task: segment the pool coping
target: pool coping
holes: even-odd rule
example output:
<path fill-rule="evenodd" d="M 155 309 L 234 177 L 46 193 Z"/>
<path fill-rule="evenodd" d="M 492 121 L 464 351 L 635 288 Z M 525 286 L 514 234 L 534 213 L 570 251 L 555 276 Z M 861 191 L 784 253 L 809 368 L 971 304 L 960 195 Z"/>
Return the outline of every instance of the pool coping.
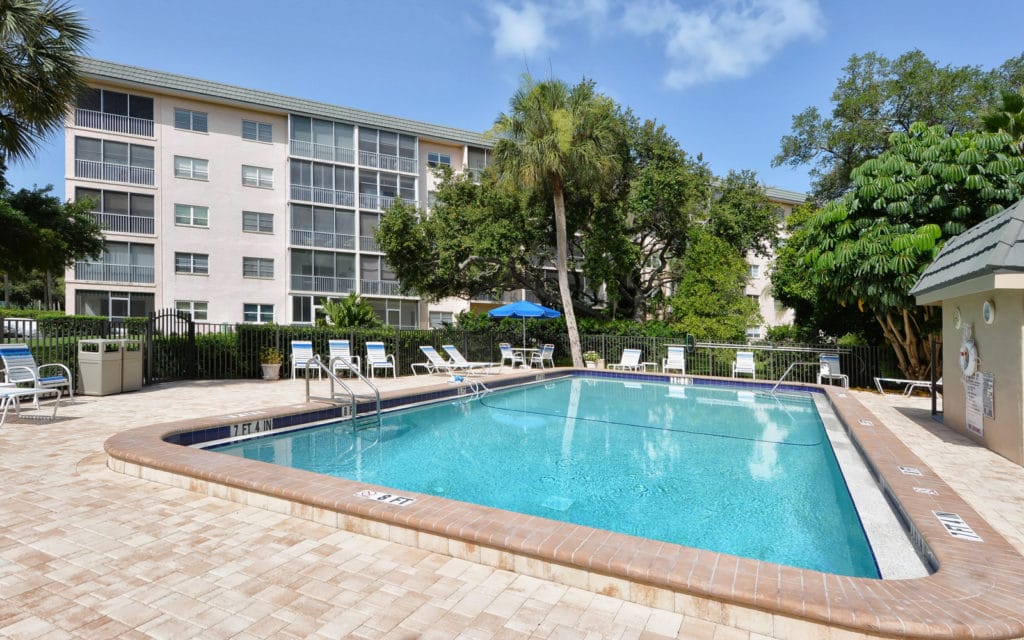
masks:
<path fill-rule="evenodd" d="M 877 636 L 936 638 L 1011 638 L 1024 636 L 1024 558 L 852 395 L 839 388 L 792 384 L 788 388 L 823 392 L 879 485 L 909 529 L 912 540 L 936 571 L 927 577 L 908 580 L 881 580 L 838 576 L 671 544 L 410 492 L 400 492 L 416 500 L 405 507 L 356 496 L 361 491 L 391 491 L 382 487 L 219 454 L 166 441 L 180 434 L 280 418 L 283 423 L 339 411 L 337 406 L 298 404 L 257 411 L 151 425 L 116 434 L 105 442 L 109 467 L 120 472 L 414 546 L 777 637 L 806 637 L 826 625 Z M 603 371 L 559 369 L 488 377 L 489 387 L 552 379 L 575 374 L 590 377 L 666 379 L 662 374 L 620 374 Z M 397 391 L 382 395 L 387 405 L 409 397 L 425 400 L 468 394 L 465 385 L 442 384 L 413 392 Z M 972 540 L 966 531 L 939 519 L 935 513 L 956 514 L 980 540 Z M 738 383 L 731 379 L 670 376 L 673 381 Z"/>

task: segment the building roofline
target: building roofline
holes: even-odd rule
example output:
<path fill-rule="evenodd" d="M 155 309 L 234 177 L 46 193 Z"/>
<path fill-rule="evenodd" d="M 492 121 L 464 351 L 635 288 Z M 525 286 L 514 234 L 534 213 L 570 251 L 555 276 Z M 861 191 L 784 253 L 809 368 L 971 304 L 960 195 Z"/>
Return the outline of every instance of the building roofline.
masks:
<path fill-rule="evenodd" d="M 168 91 L 197 97 L 214 102 L 223 102 L 265 110 L 350 122 L 354 124 L 390 130 L 430 139 L 490 148 L 494 143 L 483 133 L 379 114 L 367 111 L 252 89 L 124 64 L 84 57 L 79 59 L 81 74 L 88 79 L 113 82 L 146 89 Z"/>
<path fill-rule="evenodd" d="M 767 186 L 764 189 L 765 194 L 769 199 L 787 204 L 799 205 L 809 201 L 809 196 L 804 193 Z"/>

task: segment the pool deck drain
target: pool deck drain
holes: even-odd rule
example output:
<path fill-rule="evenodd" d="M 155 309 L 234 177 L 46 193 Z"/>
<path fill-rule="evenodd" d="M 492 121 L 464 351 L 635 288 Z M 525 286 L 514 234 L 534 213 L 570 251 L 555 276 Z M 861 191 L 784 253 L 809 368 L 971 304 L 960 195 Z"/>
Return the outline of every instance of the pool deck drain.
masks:
<path fill-rule="evenodd" d="M 56 424 L 13 421 L 0 430 L 0 498 L 0 637 L 237 637 L 376 637 L 416 634 L 434 637 L 626 637 L 665 638 L 863 637 L 857 633 L 819 627 L 802 616 L 766 615 L 764 609 L 738 607 L 682 594 L 655 607 L 628 602 L 659 597 L 657 592 L 597 572 L 584 588 L 623 596 L 610 597 L 488 566 L 495 563 L 530 573 L 534 558 L 504 554 L 422 533 L 396 544 L 349 533 L 311 521 L 330 516 L 301 502 L 275 500 L 257 490 L 263 511 L 193 491 L 210 489 L 209 481 L 193 479 L 187 491 L 108 472 L 103 466 L 102 439 L 121 430 L 174 417 L 209 415 L 284 404 L 302 396 L 301 382 L 205 381 L 162 385 L 127 395 L 85 399 L 62 410 Z M 935 500 L 917 489 L 936 489 L 940 499 L 959 491 L 971 504 L 935 510 L 959 514 L 983 540 L 954 558 L 935 545 L 940 561 L 1003 565 L 1006 571 L 984 578 L 985 567 L 951 586 L 939 602 L 917 593 L 919 580 L 882 582 L 878 595 L 841 590 L 846 583 L 828 576 L 805 587 L 840 600 L 860 597 L 862 617 L 873 618 L 889 597 L 922 601 L 935 621 L 949 615 L 968 632 L 963 637 L 1007 637 L 1021 622 L 1013 612 L 1022 590 L 1008 580 L 1021 572 L 1019 550 L 1024 549 L 1024 470 L 927 419 L 926 400 L 850 392 L 865 405 L 857 409 L 895 435 L 883 446 L 904 449 L 883 477 L 901 482 L 897 489 Z M 906 445 L 931 464 L 912 458 L 924 475 L 901 477 L 894 465 L 905 463 Z M 700 551 L 715 582 L 735 563 Z M 470 563 L 413 548 L 417 544 L 481 558 Z M 933 514 L 923 539 L 949 535 Z M 1018 548 L 989 553 L 994 539 L 1008 548 L 1000 533 Z M 369 533 L 380 534 L 381 521 L 371 518 L 363 522 Z M 814 573 L 792 570 L 784 582 L 800 581 Z M 975 609 L 987 610 L 990 623 L 976 623 Z M 297 515 L 270 512 L 287 504 Z M 225 489 L 232 501 L 247 492 Z M 732 589 L 742 587 L 734 570 Z M 399 379 L 397 386 L 424 382 Z"/>

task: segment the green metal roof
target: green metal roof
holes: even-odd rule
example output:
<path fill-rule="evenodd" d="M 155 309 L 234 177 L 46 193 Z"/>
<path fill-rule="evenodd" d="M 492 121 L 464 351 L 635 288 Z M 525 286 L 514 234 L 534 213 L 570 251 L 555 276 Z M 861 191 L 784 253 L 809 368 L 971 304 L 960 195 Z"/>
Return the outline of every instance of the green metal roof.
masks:
<path fill-rule="evenodd" d="M 935 297 L 927 294 L 976 278 L 1001 273 L 1024 272 L 1024 199 L 1008 207 L 1002 212 L 980 223 L 949 240 L 932 263 L 928 266 L 910 292 L 920 300 L 922 296 L 930 299 Z"/>
<path fill-rule="evenodd" d="M 494 144 L 481 133 L 390 116 L 221 83 L 106 61 L 80 57 L 80 71 L 87 78 L 112 82 L 160 92 L 172 92 L 217 102 L 227 102 L 260 110 L 309 116 L 346 122 L 439 140 L 490 148 Z"/>
<path fill-rule="evenodd" d="M 806 194 L 798 192 L 771 187 L 765 187 L 765 194 L 767 198 L 773 201 L 778 202 L 797 205 L 805 202 L 809 199 Z"/>

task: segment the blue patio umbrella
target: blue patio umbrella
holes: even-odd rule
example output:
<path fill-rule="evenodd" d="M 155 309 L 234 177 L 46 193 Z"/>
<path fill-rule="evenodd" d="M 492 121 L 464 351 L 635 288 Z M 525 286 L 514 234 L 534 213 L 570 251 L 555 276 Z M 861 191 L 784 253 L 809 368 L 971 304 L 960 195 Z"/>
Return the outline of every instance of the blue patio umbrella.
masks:
<path fill-rule="evenodd" d="M 509 317 L 523 319 L 523 346 L 525 349 L 526 337 L 526 318 L 557 318 L 562 315 L 559 311 L 525 300 L 521 300 L 498 307 L 489 311 L 488 314 L 491 317 L 502 318 Z"/>

